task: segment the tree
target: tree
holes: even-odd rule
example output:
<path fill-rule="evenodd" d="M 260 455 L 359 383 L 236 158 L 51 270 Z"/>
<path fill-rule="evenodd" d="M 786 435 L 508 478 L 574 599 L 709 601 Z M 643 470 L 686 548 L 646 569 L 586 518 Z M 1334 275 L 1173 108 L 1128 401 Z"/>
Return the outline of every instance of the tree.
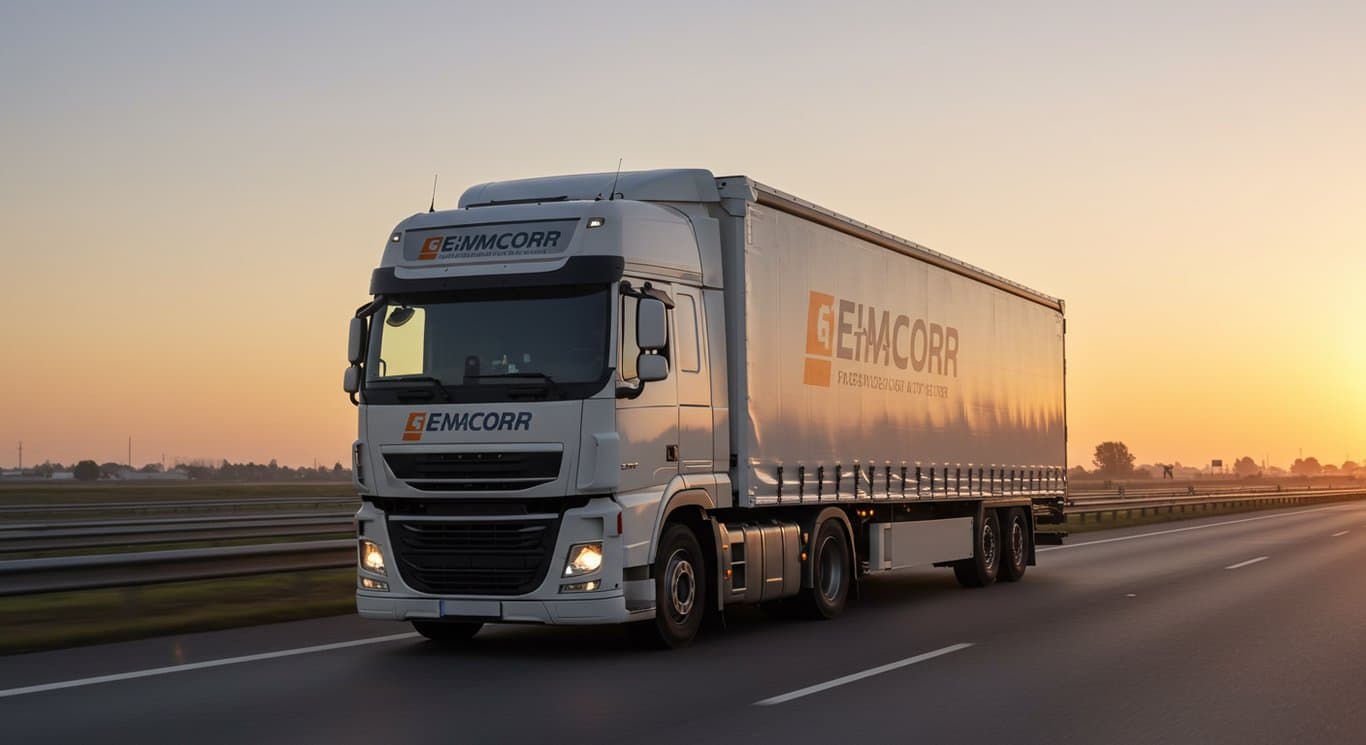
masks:
<path fill-rule="evenodd" d="M 1355 461 L 1347 460 L 1340 467 L 1341 472 L 1345 474 L 1353 474 L 1361 468 Z"/>
<path fill-rule="evenodd" d="M 1246 456 L 1240 458 L 1234 463 L 1233 468 L 1235 473 L 1240 476 L 1253 476 L 1258 474 L 1261 470 L 1257 463 L 1250 457 Z"/>
<path fill-rule="evenodd" d="M 100 476 L 100 469 L 99 464 L 92 460 L 81 460 L 74 468 L 74 476 L 77 480 L 86 481 L 96 481 Z"/>
<path fill-rule="evenodd" d="M 1093 458 L 1093 463 L 1096 467 L 1098 475 L 1109 477 L 1129 476 L 1133 473 L 1135 457 L 1124 443 L 1116 441 L 1105 441 L 1096 446 Z"/>
<path fill-rule="evenodd" d="M 1312 457 L 1302 459 L 1298 458 L 1292 464 L 1290 470 L 1292 474 L 1303 476 L 1313 476 L 1317 475 L 1322 471 L 1322 467 L 1320 463 L 1316 458 Z"/>

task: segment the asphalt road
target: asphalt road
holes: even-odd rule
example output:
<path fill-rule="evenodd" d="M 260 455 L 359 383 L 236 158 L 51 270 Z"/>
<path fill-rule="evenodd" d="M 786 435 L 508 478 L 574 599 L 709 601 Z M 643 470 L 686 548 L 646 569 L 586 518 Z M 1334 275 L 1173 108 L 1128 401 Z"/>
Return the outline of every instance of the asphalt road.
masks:
<path fill-rule="evenodd" d="M 495 627 L 483 630 L 473 651 L 448 651 L 404 633 L 408 627 L 345 617 L 0 658 L 0 741 L 16 743 L 485 743 L 840 743 L 865 738 L 898 743 L 1366 743 L 1366 518 L 1366 504 L 1348 503 L 1083 534 L 1064 547 L 1047 549 L 1022 583 L 962 590 L 944 569 L 866 579 L 845 616 L 833 622 L 772 621 L 749 609 L 729 614 L 726 630 L 712 630 L 687 651 L 637 652 L 616 628 Z"/>

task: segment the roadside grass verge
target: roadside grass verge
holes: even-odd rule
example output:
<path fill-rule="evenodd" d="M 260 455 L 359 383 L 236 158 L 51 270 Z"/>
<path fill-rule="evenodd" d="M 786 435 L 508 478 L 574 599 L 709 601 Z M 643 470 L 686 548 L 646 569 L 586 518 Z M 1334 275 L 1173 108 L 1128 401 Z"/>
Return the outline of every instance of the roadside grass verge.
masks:
<path fill-rule="evenodd" d="M 165 635 L 228 628 L 349 613 L 354 613 L 355 570 L 349 568 L 137 587 L 0 598 L 0 654 L 12 654 Z"/>

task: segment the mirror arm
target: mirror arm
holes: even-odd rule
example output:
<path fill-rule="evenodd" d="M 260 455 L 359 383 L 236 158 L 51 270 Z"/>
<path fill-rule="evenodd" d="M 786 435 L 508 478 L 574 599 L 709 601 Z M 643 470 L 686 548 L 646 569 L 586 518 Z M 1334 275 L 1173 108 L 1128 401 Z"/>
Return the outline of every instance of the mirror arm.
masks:
<path fill-rule="evenodd" d="M 617 399 L 635 400 L 641 396 L 645 386 L 645 382 L 639 382 L 634 386 L 617 385 L 615 395 Z"/>
<path fill-rule="evenodd" d="M 637 290 L 626 280 L 622 280 L 620 284 L 620 289 L 622 294 L 640 299 L 647 298 L 655 299 L 661 302 L 669 309 L 673 309 L 675 305 L 671 297 L 664 291 L 654 287 L 649 281 L 644 282 L 642 289 Z"/>
<path fill-rule="evenodd" d="M 355 313 L 355 317 L 360 318 L 366 318 L 372 315 L 388 302 L 387 296 L 382 295 L 377 295 L 372 301 L 358 308 Z"/>

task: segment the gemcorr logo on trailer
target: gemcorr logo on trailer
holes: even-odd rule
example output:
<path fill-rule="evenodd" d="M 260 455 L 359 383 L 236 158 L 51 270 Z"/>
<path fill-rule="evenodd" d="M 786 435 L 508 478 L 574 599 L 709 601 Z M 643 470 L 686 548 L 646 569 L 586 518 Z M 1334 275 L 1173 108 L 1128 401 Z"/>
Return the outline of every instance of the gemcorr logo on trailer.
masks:
<path fill-rule="evenodd" d="M 811 291 L 809 295 L 806 353 L 803 375 L 803 382 L 808 385 L 830 387 L 833 350 L 833 328 L 835 299 L 832 295 Z"/>
<path fill-rule="evenodd" d="M 809 298 L 803 383 L 814 386 L 830 387 L 832 380 L 832 364 L 835 359 L 898 370 L 958 378 L 959 333 L 957 328 L 911 316 L 810 290 Z M 838 381 L 844 385 L 850 371 L 841 368 Z"/>

